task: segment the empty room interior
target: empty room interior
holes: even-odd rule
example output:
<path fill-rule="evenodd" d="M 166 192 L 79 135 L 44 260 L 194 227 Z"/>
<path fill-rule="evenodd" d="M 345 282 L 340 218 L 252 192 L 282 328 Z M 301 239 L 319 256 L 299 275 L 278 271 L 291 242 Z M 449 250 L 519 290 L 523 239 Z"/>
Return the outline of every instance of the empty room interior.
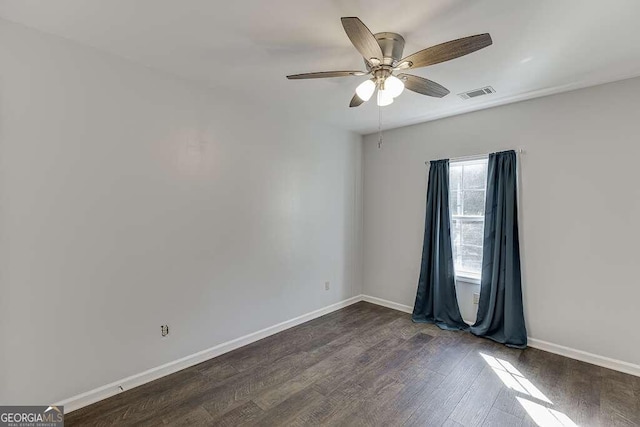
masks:
<path fill-rule="evenodd" d="M 640 426 L 640 167 L 640 0 L 394 0 L 248 0 L 228 3 L 215 0 L 0 0 L 0 426 L 311 426 Z"/>

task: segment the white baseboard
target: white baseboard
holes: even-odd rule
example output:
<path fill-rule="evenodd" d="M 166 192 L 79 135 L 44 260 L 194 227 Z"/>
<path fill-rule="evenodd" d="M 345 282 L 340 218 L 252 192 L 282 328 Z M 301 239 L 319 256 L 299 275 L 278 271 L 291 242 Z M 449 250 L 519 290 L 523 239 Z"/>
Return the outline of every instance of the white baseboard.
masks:
<path fill-rule="evenodd" d="M 638 365 L 583 351 L 529 337 L 528 344 L 530 347 L 538 349 L 595 365 L 636 376 L 640 376 L 640 365 Z"/>
<path fill-rule="evenodd" d="M 358 302 L 362 300 L 362 296 L 358 295 L 339 302 L 305 314 L 258 331 L 215 346 L 171 362 L 162 365 L 80 394 L 56 403 L 59 406 L 64 405 L 65 413 L 71 412 L 122 392 L 187 368 L 272 335 L 311 320 Z"/>
<path fill-rule="evenodd" d="M 269 327 L 179 359 L 75 396 L 56 403 L 59 406 L 64 405 L 66 414 L 76 410 L 130 389 L 144 384 L 200 363 L 290 328 L 358 302 L 364 301 L 407 313 L 412 313 L 413 308 L 407 305 L 402 304 L 367 295 L 359 295 L 339 302 Z M 551 343 L 533 338 L 528 338 L 530 347 L 546 351 L 599 366 L 633 375 L 640 376 L 640 366 L 626 362 Z"/>
<path fill-rule="evenodd" d="M 412 314 L 413 310 L 413 307 L 379 298 L 367 295 L 361 295 L 363 301 L 371 303 L 393 309 L 399 311 Z"/>
<path fill-rule="evenodd" d="M 560 345 L 529 337 L 528 342 L 529 347 L 538 349 L 595 365 L 614 370 L 640 377 L 640 365 L 630 363 L 594 354 Z M 389 308 L 408 313 L 412 313 L 413 309 L 412 307 L 383 299 L 366 295 L 362 295 L 362 300 Z M 465 320 L 466 324 L 471 322 Z"/>
<path fill-rule="evenodd" d="M 362 295 L 362 300 L 368 302 L 389 308 L 397 310 L 403 312 L 411 314 L 413 313 L 413 307 L 383 299 L 367 295 Z M 474 321 L 463 319 L 463 321 L 469 325 L 476 323 Z"/>

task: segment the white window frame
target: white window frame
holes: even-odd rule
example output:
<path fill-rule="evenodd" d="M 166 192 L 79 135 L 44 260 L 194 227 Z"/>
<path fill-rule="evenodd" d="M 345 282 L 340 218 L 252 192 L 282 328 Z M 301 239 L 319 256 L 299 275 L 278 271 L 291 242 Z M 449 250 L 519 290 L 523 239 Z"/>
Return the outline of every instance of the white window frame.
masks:
<path fill-rule="evenodd" d="M 457 281 L 474 284 L 481 284 L 481 273 L 477 273 L 466 271 L 458 271 L 456 268 L 456 263 L 454 259 L 454 269 L 456 282 Z M 484 164 L 488 164 L 488 156 L 480 156 L 472 158 L 467 158 L 456 160 L 451 159 L 449 163 L 450 169 L 457 164 L 471 165 L 483 163 Z M 471 222 L 476 221 L 482 221 L 484 230 L 484 222 L 485 216 L 483 211 L 483 215 L 455 215 L 451 212 L 451 228 L 453 231 L 453 221 L 455 220 Z M 464 179 L 462 174 L 461 176 L 460 192 L 463 192 L 464 184 Z M 485 181 L 484 194 L 484 202 L 486 202 L 486 183 Z M 482 250 L 482 246 L 480 246 L 481 252 Z"/>

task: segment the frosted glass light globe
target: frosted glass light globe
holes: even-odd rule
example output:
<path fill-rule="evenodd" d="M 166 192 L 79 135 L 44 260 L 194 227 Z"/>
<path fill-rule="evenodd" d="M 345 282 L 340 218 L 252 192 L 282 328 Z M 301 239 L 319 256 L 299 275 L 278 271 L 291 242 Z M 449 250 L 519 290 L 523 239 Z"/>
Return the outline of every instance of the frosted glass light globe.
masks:
<path fill-rule="evenodd" d="M 378 91 L 377 98 L 377 105 L 380 106 L 386 106 L 392 104 L 394 100 L 388 90 L 383 90 L 379 89 Z"/>
<path fill-rule="evenodd" d="M 404 88 L 404 83 L 398 78 L 392 75 L 386 78 L 384 83 L 385 91 L 389 92 L 390 95 L 394 98 L 398 96 L 403 92 Z"/>
<path fill-rule="evenodd" d="M 356 93 L 358 97 L 362 100 L 366 102 L 370 99 L 374 92 L 376 87 L 375 83 L 371 80 L 366 80 L 359 85 L 356 89 Z"/>

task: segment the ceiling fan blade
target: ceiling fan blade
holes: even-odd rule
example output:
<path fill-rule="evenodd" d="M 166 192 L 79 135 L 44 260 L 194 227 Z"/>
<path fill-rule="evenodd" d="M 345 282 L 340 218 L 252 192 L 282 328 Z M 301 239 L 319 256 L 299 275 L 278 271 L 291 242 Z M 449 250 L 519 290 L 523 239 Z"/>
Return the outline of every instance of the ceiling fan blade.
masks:
<path fill-rule="evenodd" d="M 289 75 L 288 74 L 287 79 L 302 79 L 325 78 L 335 77 L 358 76 L 362 76 L 368 74 L 368 72 L 362 71 L 327 71 L 325 72 L 318 72 Z"/>
<path fill-rule="evenodd" d="M 442 98 L 451 92 L 449 90 L 437 83 L 422 77 L 402 73 L 397 76 L 404 82 L 406 89 L 425 95 L 440 98 Z"/>
<path fill-rule="evenodd" d="M 367 62 L 371 63 L 371 59 L 374 58 L 378 60 L 378 64 L 383 58 L 383 53 L 375 37 L 362 21 L 356 17 L 342 17 L 341 19 L 344 30 L 354 46 L 362 55 Z"/>
<path fill-rule="evenodd" d="M 403 69 L 423 67 L 451 60 L 471 53 L 491 45 L 492 41 L 490 34 L 486 33 L 484 34 L 476 35 L 450 41 L 427 48 L 402 59 L 398 64 L 410 63 Z"/>
<path fill-rule="evenodd" d="M 357 94 L 354 94 L 354 95 L 350 102 L 349 107 L 357 107 L 364 103 L 365 101 L 360 98 Z"/>

